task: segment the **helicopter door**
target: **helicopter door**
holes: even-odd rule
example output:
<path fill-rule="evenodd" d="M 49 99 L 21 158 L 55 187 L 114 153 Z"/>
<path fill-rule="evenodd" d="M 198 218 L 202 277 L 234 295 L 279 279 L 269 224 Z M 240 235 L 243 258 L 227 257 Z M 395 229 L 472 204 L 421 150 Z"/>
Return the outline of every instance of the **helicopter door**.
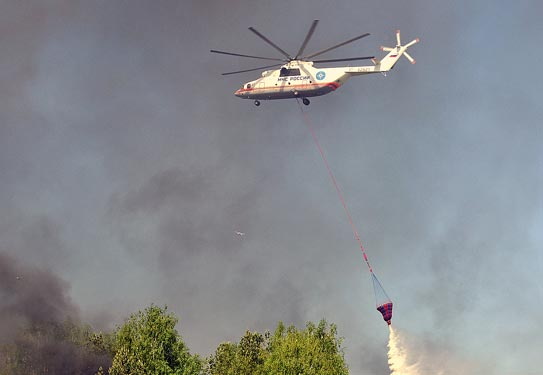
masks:
<path fill-rule="evenodd" d="M 265 82 L 261 81 L 259 83 L 258 81 L 257 88 L 257 89 L 262 90 L 265 88 Z"/>

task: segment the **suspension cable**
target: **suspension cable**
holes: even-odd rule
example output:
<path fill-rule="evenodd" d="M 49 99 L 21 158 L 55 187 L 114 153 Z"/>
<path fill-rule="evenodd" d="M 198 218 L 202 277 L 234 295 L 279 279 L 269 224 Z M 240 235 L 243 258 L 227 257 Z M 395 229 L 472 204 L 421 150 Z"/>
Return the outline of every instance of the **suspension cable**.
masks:
<path fill-rule="evenodd" d="M 355 238 L 358 243 L 363 255 L 364 260 L 367 266 L 370 273 L 373 274 L 373 270 L 371 266 L 364 247 L 357 230 L 340 188 L 325 155 L 325 154 L 319 142 L 313 127 L 312 122 L 306 111 L 304 111 L 302 106 L 298 98 L 296 98 L 298 104 L 304 120 L 304 122 L 308 128 L 311 134 L 315 144 L 320 154 L 325 165 L 331 180 L 336 190 L 338 196 L 340 200 L 345 212 L 352 229 Z"/>

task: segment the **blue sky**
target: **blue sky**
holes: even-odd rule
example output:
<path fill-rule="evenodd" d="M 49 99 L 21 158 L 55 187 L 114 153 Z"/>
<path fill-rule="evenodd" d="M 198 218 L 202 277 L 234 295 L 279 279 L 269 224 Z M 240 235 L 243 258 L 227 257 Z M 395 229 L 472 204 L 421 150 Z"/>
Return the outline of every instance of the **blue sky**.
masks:
<path fill-rule="evenodd" d="M 355 77 L 333 94 L 313 99 L 308 112 L 345 197 L 372 264 L 395 305 L 393 323 L 415 342 L 418 355 L 449 373 L 513 375 L 539 373 L 538 358 L 541 346 L 543 210 L 541 76 L 538 72 L 542 32 L 541 5 L 534 1 L 507 2 L 283 1 L 152 1 L 78 2 L 58 0 L 36 3 L 2 2 L 0 52 L 0 249 L 28 264 L 51 269 L 70 285 L 70 295 L 86 320 L 103 329 L 112 328 L 130 313 L 152 303 L 165 304 L 181 318 L 179 329 L 193 351 L 206 355 L 222 341 L 238 339 L 246 329 L 272 329 L 279 320 L 298 325 L 324 317 L 338 325 L 352 374 L 386 374 L 386 326 L 375 309 L 371 282 L 349 225 L 294 101 L 263 102 L 260 108 L 231 94 L 244 82 L 254 79 L 254 73 L 222 77 L 221 72 L 254 67 L 252 60 L 209 54 L 211 48 L 272 57 L 276 52 L 247 30 L 252 25 L 287 51 L 297 51 L 313 18 L 321 21 L 306 51 L 314 51 L 368 31 L 372 35 L 328 54 L 329 58 L 374 54 L 380 57 L 379 45 L 394 45 L 394 30 L 401 29 L 404 42 L 419 36 L 422 42 L 409 49 L 417 64 L 402 60 L 388 76 Z M 234 231 L 247 233 L 241 241 Z"/>

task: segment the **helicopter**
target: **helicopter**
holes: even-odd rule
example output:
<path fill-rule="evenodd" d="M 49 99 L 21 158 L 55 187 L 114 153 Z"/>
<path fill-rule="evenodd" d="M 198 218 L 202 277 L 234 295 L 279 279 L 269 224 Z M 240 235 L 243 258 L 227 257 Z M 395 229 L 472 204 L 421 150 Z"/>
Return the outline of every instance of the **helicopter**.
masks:
<path fill-rule="evenodd" d="M 309 97 L 321 96 L 334 91 L 344 84 L 350 77 L 376 73 L 385 73 L 392 69 L 403 54 L 413 65 L 415 61 L 407 52 L 408 48 L 419 42 L 418 38 L 404 45 L 401 44 L 400 31 L 396 30 L 396 47 L 381 47 L 382 51 L 389 53 L 380 60 L 372 56 L 313 60 L 313 58 L 370 35 L 368 32 L 304 57 L 303 53 L 317 26 L 319 20 L 314 20 L 300 48 L 294 58 L 253 27 L 248 27 L 251 31 L 283 55 L 285 58 L 277 58 L 257 56 L 214 50 L 210 50 L 212 53 L 280 62 L 272 65 L 224 73 L 221 75 L 230 75 L 277 67 L 281 67 L 273 70 L 264 70 L 259 78 L 245 83 L 233 94 L 244 99 L 253 99 L 256 106 L 260 106 L 260 100 L 269 100 L 294 98 L 301 99 L 304 105 L 310 105 Z M 318 68 L 313 65 L 317 63 L 331 63 L 372 59 L 373 65 L 348 67 Z"/>

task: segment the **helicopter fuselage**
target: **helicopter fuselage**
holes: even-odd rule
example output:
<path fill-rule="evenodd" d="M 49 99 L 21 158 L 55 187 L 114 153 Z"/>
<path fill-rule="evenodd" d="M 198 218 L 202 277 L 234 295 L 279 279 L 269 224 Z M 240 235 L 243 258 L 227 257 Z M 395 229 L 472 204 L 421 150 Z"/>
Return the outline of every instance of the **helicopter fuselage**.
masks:
<path fill-rule="evenodd" d="M 407 52 L 407 48 L 419 42 L 418 38 L 404 45 L 401 44 L 400 31 L 396 30 L 396 47 L 381 47 L 382 51 L 389 53 L 379 60 L 372 56 L 326 59 L 313 59 L 313 58 L 365 37 L 370 33 L 365 33 L 330 47 L 305 56 L 303 53 L 317 26 L 318 20 L 314 20 L 300 48 L 294 58 L 258 31 L 253 27 L 248 27 L 251 31 L 287 58 L 279 58 L 249 55 L 213 49 L 209 52 L 226 55 L 279 62 L 272 65 L 223 73 L 221 75 L 227 75 L 243 73 L 281 66 L 280 69 L 262 71 L 260 78 L 246 83 L 233 93 L 238 97 L 245 99 L 253 99 L 256 106 L 260 106 L 260 100 L 266 100 L 296 98 L 301 98 L 304 105 L 310 105 L 309 97 L 321 96 L 336 90 L 351 77 L 375 73 L 381 73 L 385 74 L 394 67 L 399 58 L 403 55 L 414 65 L 415 61 Z M 314 63 L 334 63 L 348 61 L 370 60 L 371 59 L 374 65 L 366 66 L 319 68 L 314 67 Z"/>
<path fill-rule="evenodd" d="M 258 100 L 267 100 L 293 98 L 302 98 L 319 96 L 327 94 L 339 88 L 351 75 L 345 67 L 319 69 L 314 67 L 312 62 L 300 61 L 291 61 L 280 69 L 264 71 L 261 77 L 255 80 L 246 83 L 239 89 L 234 94 L 240 98 Z"/>

